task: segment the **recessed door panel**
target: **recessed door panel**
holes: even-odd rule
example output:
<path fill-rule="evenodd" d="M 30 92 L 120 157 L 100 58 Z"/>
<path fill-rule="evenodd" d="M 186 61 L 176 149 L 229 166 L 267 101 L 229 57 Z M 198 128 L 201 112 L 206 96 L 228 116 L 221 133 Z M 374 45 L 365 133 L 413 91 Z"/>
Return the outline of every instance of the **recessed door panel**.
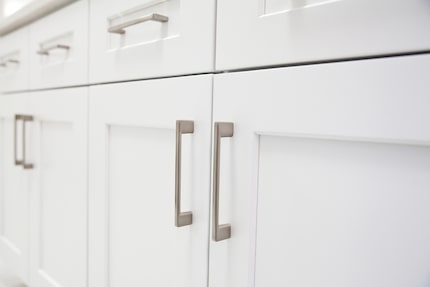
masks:
<path fill-rule="evenodd" d="M 430 176 L 430 148 L 422 146 L 299 138 L 276 136 L 260 136 L 259 155 L 258 211 L 256 250 L 256 286 L 377 286 L 427 286 L 429 282 L 430 250 L 426 243 L 430 240 L 430 213 L 427 203 L 430 199 L 428 180 Z"/>

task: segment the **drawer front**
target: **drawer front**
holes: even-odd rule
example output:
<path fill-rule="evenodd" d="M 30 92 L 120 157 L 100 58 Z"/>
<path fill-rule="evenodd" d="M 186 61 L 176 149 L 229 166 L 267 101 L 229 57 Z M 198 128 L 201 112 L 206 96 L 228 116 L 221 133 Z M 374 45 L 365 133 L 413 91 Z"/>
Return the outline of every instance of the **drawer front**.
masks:
<path fill-rule="evenodd" d="M 28 37 L 28 28 L 24 28 L 22 29 L 11 33 L 0 39 L 0 92 L 8 92 L 28 89 L 29 81 Z"/>
<path fill-rule="evenodd" d="M 430 49 L 430 37 L 428 37 L 428 28 L 430 24 L 430 2 L 421 0 L 312 0 L 308 1 L 300 0 L 238 0 L 234 1 L 226 0 L 218 0 L 217 36 L 217 61 L 216 66 L 219 70 L 317 61 L 421 51 Z"/>
<path fill-rule="evenodd" d="M 214 63 L 215 0 L 190 0 L 186 1 L 174 0 L 169 1 L 163 0 L 148 1 L 136 0 L 119 0 L 109 1 L 109 5 L 104 0 L 92 0 L 90 4 L 91 17 L 90 24 L 90 79 L 92 83 L 165 76 L 212 71 Z M 128 27 L 120 29 L 120 25 Z"/>
<path fill-rule="evenodd" d="M 30 88 L 34 89 L 41 88 L 67 86 L 82 84 L 86 84 L 88 80 L 88 0 L 80 0 L 36 22 L 30 26 L 30 56 L 31 60 L 30 79 Z"/>

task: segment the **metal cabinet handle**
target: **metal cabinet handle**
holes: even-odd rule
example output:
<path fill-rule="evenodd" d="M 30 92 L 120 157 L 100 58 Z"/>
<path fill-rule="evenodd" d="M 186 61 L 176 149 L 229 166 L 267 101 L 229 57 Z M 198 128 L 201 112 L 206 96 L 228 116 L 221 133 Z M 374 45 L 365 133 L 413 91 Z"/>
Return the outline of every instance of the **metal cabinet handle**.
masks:
<path fill-rule="evenodd" d="M 233 137 L 234 129 L 234 124 L 229 122 L 216 122 L 214 126 L 214 155 L 213 178 L 213 205 L 212 207 L 213 211 L 212 218 L 213 216 L 212 229 L 212 239 L 215 241 L 219 241 L 227 239 L 231 237 L 231 224 L 225 224 L 219 225 L 219 192 L 220 170 L 220 163 L 221 141 L 221 137 Z"/>
<path fill-rule="evenodd" d="M 26 147 L 25 149 L 26 143 L 26 134 L 25 130 L 26 122 L 31 121 L 33 121 L 33 116 L 27 115 L 15 115 L 14 130 L 14 153 L 15 165 L 22 165 L 24 169 L 31 169 L 33 168 L 33 164 L 29 163 L 26 162 L 26 152 L 25 154 Z M 24 121 L 23 122 L 22 137 L 22 160 L 17 159 L 17 122 L 20 120 Z"/>
<path fill-rule="evenodd" d="M 19 64 L 19 61 L 14 59 L 8 59 L 2 62 L 0 62 L 0 67 L 7 67 L 8 63 Z"/>
<path fill-rule="evenodd" d="M 175 173 L 175 226 L 180 227 L 192 224 L 192 211 L 181 212 L 181 168 L 182 134 L 190 134 L 194 133 L 194 122 L 190 121 L 178 120 L 176 123 L 176 150 Z"/>
<path fill-rule="evenodd" d="M 145 22 L 150 21 L 154 21 L 163 23 L 168 22 L 169 18 L 166 16 L 160 14 L 154 13 L 152 14 L 140 17 L 136 19 L 125 22 L 121 24 L 115 25 L 108 28 L 108 32 L 110 33 L 125 34 L 126 32 L 124 29 L 131 26 Z"/>
<path fill-rule="evenodd" d="M 53 50 L 58 49 L 69 50 L 70 48 L 71 47 L 67 45 L 57 44 L 56 45 L 50 46 L 37 51 L 37 54 L 42 55 L 49 55 L 50 51 Z"/>

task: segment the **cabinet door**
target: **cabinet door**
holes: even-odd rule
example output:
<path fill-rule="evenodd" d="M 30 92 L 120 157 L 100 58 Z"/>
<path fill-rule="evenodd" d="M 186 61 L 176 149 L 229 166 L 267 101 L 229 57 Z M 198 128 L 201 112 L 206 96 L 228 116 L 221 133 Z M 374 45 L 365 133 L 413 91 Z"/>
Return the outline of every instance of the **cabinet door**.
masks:
<path fill-rule="evenodd" d="M 422 0 L 239 0 L 218 0 L 217 18 L 216 65 L 217 70 L 233 69 L 256 66 L 270 66 L 284 64 L 319 61 L 333 59 L 351 58 L 429 50 L 430 46 L 430 37 L 427 37 L 430 24 L 430 5 L 428 1 Z"/>
<path fill-rule="evenodd" d="M 33 136 L 28 141 L 29 148 L 33 150 L 34 157 L 29 159 L 29 164 L 33 164 L 32 173 L 32 185 L 31 245 L 31 252 L 30 277 L 32 287 L 85 287 L 87 278 L 87 115 L 88 88 L 79 88 L 78 89 L 56 90 L 33 93 L 28 95 L 29 112 L 33 117 L 31 131 Z"/>
<path fill-rule="evenodd" d="M 231 238 L 210 244 L 210 287 L 264 286 L 329 287 L 359 286 L 378 287 L 424 287 L 429 285 L 430 265 L 430 112 L 430 83 L 427 78 L 430 71 L 430 56 L 426 55 L 307 66 L 218 75 L 214 79 L 214 122 L 234 122 L 234 136 L 221 139 L 219 224 L 231 224 Z"/>
<path fill-rule="evenodd" d="M 29 181 L 30 171 L 23 169 L 22 165 L 17 165 L 15 160 L 22 160 L 23 134 L 23 122 L 14 120 L 16 115 L 23 115 L 27 113 L 26 106 L 26 96 L 22 94 L 17 95 L 4 95 L 0 96 L 0 252 L 1 260 L 8 269 L 23 280 L 27 282 L 28 278 L 29 243 L 30 193 L 30 188 Z"/>
<path fill-rule="evenodd" d="M 210 157 L 212 76 L 199 76 L 114 84 L 92 87 L 90 91 L 90 266 L 89 283 L 91 287 L 153 286 L 162 287 L 199 287 L 207 285 L 210 176 Z M 194 131 L 182 135 L 181 154 L 182 163 L 179 183 L 181 187 L 180 212 L 192 212 L 192 224 L 175 227 L 175 170 L 176 120 L 194 121 Z"/>

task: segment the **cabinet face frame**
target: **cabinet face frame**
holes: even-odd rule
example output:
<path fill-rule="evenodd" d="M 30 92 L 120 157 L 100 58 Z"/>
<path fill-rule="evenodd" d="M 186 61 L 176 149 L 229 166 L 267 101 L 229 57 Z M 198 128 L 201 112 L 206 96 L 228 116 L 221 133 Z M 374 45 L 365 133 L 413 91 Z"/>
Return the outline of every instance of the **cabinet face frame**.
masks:
<path fill-rule="evenodd" d="M 208 244 L 209 234 L 210 174 L 212 75 L 204 75 L 166 79 L 140 81 L 91 87 L 90 92 L 90 188 L 89 287 L 133 285 L 168 286 L 172 285 L 197 287 L 207 284 Z M 182 135 L 181 150 L 181 209 L 175 203 L 175 155 L 177 120 L 193 121 L 194 129 L 192 133 Z M 185 218 L 175 221 L 175 215 L 179 210 L 192 212 L 192 222 Z M 181 127 L 188 133 L 192 128 Z"/>
<path fill-rule="evenodd" d="M 430 102 L 428 95 L 430 87 L 425 76 L 428 72 L 430 56 L 415 56 L 315 65 L 215 75 L 214 87 L 213 122 L 234 122 L 234 137 L 224 140 L 222 145 L 220 185 L 221 192 L 220 215 L 220 224 L 231 223 L 231 238 L 218 242 L 210 241 L 210 287 L 227 286 L 263 286 L 260 279 L 269 277 L 267 273 L 261 274 L 258 268 L 259 252 L 266 252 L 268 247 L 259 247 L 258 238 L 264 238 L 260 232 L 261 226 L 273 236 L 283 234 L 282 226 L 276 225 L 269 229 L 267 222 L 269 210 L 259 210 L 259 204 L 271 190 L 261 190 L 260 175 L 263 161 L 268 162 L 263 156 L 260 149 L 268 146 L 269 139 L 298 139 L 304 142 L 341 143 L 386 145 L 400 149 L 420 149 L 427 150 L 430 145 L 429 115 L 426 108 Z M 423 260 L 417 260 L 419 275 L 422 281 L 422 269 L 429 265 Z M 281 262 L 261 262 L 269 267 L 273 264 L 278 266 Z M 283 205 L 279 202 L 275 203 L 278 208 Z M 429 235 L 429 231 L 424 230 L 424 236 Z"/>

